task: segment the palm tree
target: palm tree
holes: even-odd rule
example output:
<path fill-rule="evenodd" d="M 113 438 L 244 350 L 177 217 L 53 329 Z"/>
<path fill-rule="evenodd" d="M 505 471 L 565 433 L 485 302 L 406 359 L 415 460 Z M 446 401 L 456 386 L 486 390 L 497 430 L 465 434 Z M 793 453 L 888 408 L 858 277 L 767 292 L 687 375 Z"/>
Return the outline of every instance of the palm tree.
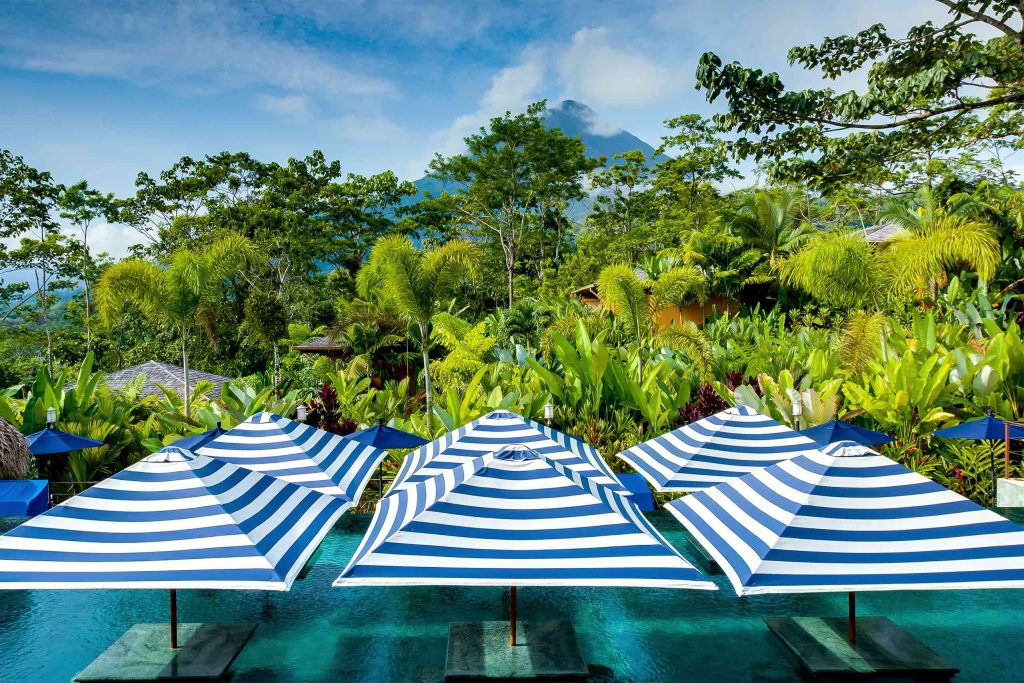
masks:
<path fill-rule="evenodd" d="M 813 235 L 815 230 L 812 225 L 802 220 L 799 214 L 800 196 L 796 193 L 786 190 L 758 191 L 743 198 L 732 220 L 731 231 L 751 247 L 758 249 L 768 256 L 769 264 L 774 267 L 779 258 L 796 250 Z"/>
<path fill-rule="evenodd" d="M 884 298 L 901 303 L 926 288 L 932 299 L 936 296 L 938 279 L 947 268 L 962 266 L 974 270 L 983 281 L 991 279 L 999 263 L 1000 251 L 995 226 L 970 216 L 963 203 L 949 209 L 938 206 L 929 192 L 923 191 L 914 206 L 891 207 L 885 214 L 886 218 L 903 226 L 902 230 L 877 247 L 865 241 L 859 231 L 840 231 L 825 233 L 813 239 L 794 255 L 780 262 L 779 269 L 783 283 L 797 286 L 813 296 L 840 308 L 855 308 L 881 305 Z"/>
<path fill-rule="evenodd" d="M 670 269 L 653 282 L 641 280 L 633 268 L 626 265 L 614 265 L 604 268 L 598 278 L 598 293 L 602 301 L 611 308 L 636 340 L 639 348 L 637 382 L 643 384 L 643 352 L 655 344 L 678 349 L 687 352 L 702 378 L 710 375 L 712 361 L 710 343 L 693 323 L 673 325 L 657 331 L 653 317 L 662 309 L 704 299 L 707 294 L 707 280 L 703 273 L 693 266 L 682 266 Z"/>
<path fill-rule="evenodd" d="M 883 219 L 900 225 L 903 229 L 881 245 L 880 252 L 886 273 L 886 290 L 893 298 L 903 298 L 927 285 L 928 293 L 934 298 L 937 294 L 937 279 L 946 269 L 957 266 L 964 266 L 976 271 L 980 279 L 986 281 L 993 277 L 1001 257 L 997 228 L 988 221 L 973 217 L 978 204 L 967 197 L 943 207 L 928 188 L 922 188 L 912 202 L 890 206 L 882 215 Z"/>
<path fill-rule="evenodd" d="M 798 252 L 779 262 L 778 269 L 782 284 L 800 288 L 815 298 L 839 309 L 851 309 L 878 305 L 884 297 L 880 297 L 885 280 L 884 268 L 872 244 L 868 243 L 859 232 L 850 230 L 824 233 L 809 242 Z"/>
<path fill-rule="evenodd" d="M 331 337 L 342 345 L 348 353 L 345 375 L 351 380 L 371 376 L 377 361 L 395 364 L 404 360 L 404 353 L 395 353 L 407 341 L 408 322 L 390 307 L 377 302 L 357 299 L 342 302 L 338 319 L 331 331 Z"/>
<path fill-rule="evenodd" d="M 418 328 L 423 370 L 427 431 L 433 433 L 433 398 L 430 377 L 429 347 L 431 335 L 432 318 L 454 298 L 458 286 L 476 275 L 481 256 L 479 249 L 473 244 L 463 240 L 453 240 L 432 251 L 420 251 L 407 237 L 392 235 L 378 239 L 371 252 L 369 261 L 357 274 L 357 286 L 364 299 L 378 296 L 385 300 L 411 324 Z"/>
<path fill-rule="evenodd" d="M 183 396 L 185 417 L 190 418 L 189 338 L 209 312 L 211 302 L 220 291 L 225 280 L 240 270 L 264 263 L 264 257 L 254 243 L 240 235 L 230 232 L 202 249 L 179 249 L 172 253 L 165 267 L 140 259 L 130 259 L 112 266 L 101 276 L 96 289 L 96 304 L 102 321 L 107 325 L 115 324 L 124 312 L 124 303 L 134 306 L 153 323 L 173 328 L 180 338 L 183 370 Z"/>

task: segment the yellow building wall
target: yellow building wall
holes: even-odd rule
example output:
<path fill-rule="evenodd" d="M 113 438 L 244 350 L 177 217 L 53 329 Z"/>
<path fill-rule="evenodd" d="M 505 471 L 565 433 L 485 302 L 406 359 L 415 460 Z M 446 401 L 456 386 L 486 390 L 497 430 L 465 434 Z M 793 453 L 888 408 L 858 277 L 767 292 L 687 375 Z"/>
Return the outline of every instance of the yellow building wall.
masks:
<path fill-rule="evenodd" d="M 687 322 L 691 322 L 699 326 L 703 324 L 709 316 L 716 311 L 734 313 L 738 311 L 737 303 L 728 301 L 720 297 L 711 297 L 703 304 L 695 303 L 679 307 L 671 307 L 662 309 L 655 314 L 654 319 L 656 327 L 660 329 L 676 324 L 677 325 Z"/>

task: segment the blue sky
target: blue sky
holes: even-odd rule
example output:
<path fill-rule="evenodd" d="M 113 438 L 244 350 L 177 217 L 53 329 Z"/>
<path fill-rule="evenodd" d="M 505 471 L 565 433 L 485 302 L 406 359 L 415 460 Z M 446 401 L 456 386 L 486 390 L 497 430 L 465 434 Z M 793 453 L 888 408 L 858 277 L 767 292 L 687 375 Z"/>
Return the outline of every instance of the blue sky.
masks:
<path fill-rule="evenodd" d="M 138 171 L 159 172 L 183 155 L 197 156 L 224 150 L 247 151 L 263 159 L 283 160 L 319 148 L 350 172 L 371 173 L 391 168 L 403 178 L 416 179 L 434 152 L 457 153 L 462 137 L 493 115 L 542 99 L 577 99 L 597 110 L 607 128 L 622 127 L 657 145 L 666 118 L 690 111 L 714 111 L 693 88 L 695 62 L 705 50 L 782 73 L 795 85 L 808 85 L 807 77 L 785 68 L 788 47 L 858 30 L 880 20 L 896 30 L 923 16 L 944 16 L 931 0 L 775 0 L 703 0 L 616 2 L 399 2 L 288 0 L 277 2 L 49 2 L 41 1 L 0 4 L 0 142 L 65 183 L 85 178 L 101 190 L 129 194 Z M 98 233 L 99 247 L 121 254 L 134 237 L 111 225 Z"/>

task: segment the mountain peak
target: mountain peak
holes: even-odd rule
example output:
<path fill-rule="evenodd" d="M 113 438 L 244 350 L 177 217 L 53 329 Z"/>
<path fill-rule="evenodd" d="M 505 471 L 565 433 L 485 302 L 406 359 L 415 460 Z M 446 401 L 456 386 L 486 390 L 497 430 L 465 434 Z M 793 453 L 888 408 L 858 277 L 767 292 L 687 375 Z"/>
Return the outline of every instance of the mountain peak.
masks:
<path fill-rule="evenodd" d="M 585 145 L 589 156 L 605 156 L 609 165 L 615 155 L 634 150 L 641 150 L 648 157 L 648 164 L 652 167 L 666 158 L 656 154 L 655 148 L 631 133 L 602 118 L 590 107 L 579 101 L 566 99 L 548 107 L 545 117 L 548 128 L 557 128 L 570 137 L 579 137 Z"/>

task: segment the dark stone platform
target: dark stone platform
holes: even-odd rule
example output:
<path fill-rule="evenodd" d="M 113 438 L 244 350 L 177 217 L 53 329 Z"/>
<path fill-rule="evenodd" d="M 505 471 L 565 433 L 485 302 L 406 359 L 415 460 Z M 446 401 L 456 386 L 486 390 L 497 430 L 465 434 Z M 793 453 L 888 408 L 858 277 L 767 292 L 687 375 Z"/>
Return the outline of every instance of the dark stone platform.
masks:
<path fill-rule="evenodd" d="M 571 623 L 566 621 L 527 621 L 518 623 L 517 646 L 509 645 L 509 623 L 505 621 L 484 622 L 455 622 L 450 624 L 446 669 L 446 680 L 473 681 L 518 680 L 573 681 L 587 680 L 588 669 L 581 652 L 575 631 Z"/>
<path fill-rule="evenodd" d="M 886 617 L 861 617 L 857 619 L 857 638 L 855 647 L 848 642 L 848 620 L 844 618 L 797 617 L 793 618 L 765 618 L 766 624 L 798 658 L 803 669 L 816 679 L 831 680 L 850 680 L 881 679 L 907 681 L 947 681 L 959 673 L 958 669 Z"/>
<path fill-rule="evenodd" d="M 256 628 L 256 624 L 216 624 L 180 623 L 178 629 L 179 647 L 173 651 L 169 646 L 169 624 L 137 624 L 73 679 L 82 683 L 173 680 L 180 681 L 205 681 L 222 679 Z"/>

